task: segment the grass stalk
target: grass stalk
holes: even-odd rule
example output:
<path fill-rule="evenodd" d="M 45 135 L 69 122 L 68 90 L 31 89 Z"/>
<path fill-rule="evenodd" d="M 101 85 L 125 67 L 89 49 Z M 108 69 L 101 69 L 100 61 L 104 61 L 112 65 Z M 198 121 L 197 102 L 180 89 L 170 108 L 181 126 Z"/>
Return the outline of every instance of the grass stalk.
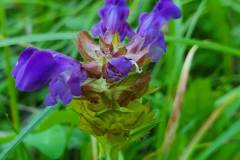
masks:
<path fill-rule="evenodd" d="M 197 46 L 193 46 L 191 50 L 189 52 L 187 56 L 182 69 L 182 73 L 181 73 L 177 91 L 173 106 L 172 113 L 170 116 L 165 133 L 164 141 L 161 147 L 156 151 L 150 154 L 145 157 L 145 160 L 149 160 L 153 157 L 155 156 L 163 153 L 165 155 L 168 153 L 169 149 L 175 138 L 176 133 L 178 126 L 181 113 L 181 106 L 184 95 L 186 88 L 187 83 L 191 65 L 193 57 L 196 52 L 198 48 Z"/>
<path fill-rule="evenodd" d="M 17 131 L 20 129 L 19 120 L 19 116 L 17 104 L 17 96 L 16 94 L 14 81 L 11 74 L 12 70 L 11 63 L 11 52 L 9 48 L 8 47 L 4 47 L 6 48 L 3 48 L 3 57 L 5 65 L 6 71 L 5 69 L 5 73 L 7 78 L 7 83 L 8 93 L 10 101 L 10 104 L 9 104 L 11 112 L 11 117 L 13 122 L 13 126 L 16 131 Z M 5 30 L 6 27 L 5 26 L 6 21 L 5 20 L 5 11 L 4 7 L 1 7 L 0 10 L 0 16 L 1 32 L 3 35 L 1 36 L 5 36 L 6 33 Z M 2 2 L 1 1 L 0 6 L 3 6 Z"/>
<path fill-rule="evenodd" d="M 11 112 L 11 116 L 14 129 L 17 131 L 21 130 L 20 129 L 19 116 L 19 111 L 17 105 L 17 97 L 14 85 L 14 81 L 11 74 L 12 69 L 11 65 L 10 54 L 10 49 L 6 47 L 4 50 L 3 54 L 6 70 L 5 74 L 6 74 L 7 79 L 7 83 L 8 93 L 10 101 L 9 104 Z"/>
<path fill-rule="evenodd" d="M 240 50 L 235 48 L 229 47 L 225 45 L 213 42 L 206 40 L 205 41 L 201 40 L 186 38 L 177 38 L 169 36 L 166 36 L 166 41 L 169 42 L 173 42 L 187 45 L 188 46 L 196 45 L 200 48 L 216 51 L 217 52 L 226 54 L 240 57 Z"/>
<path fill-rule="evenodd" d="M 178 126 L 181 113 L 181 107 L 184 95 L 186 88 L 190 70 L 191 65 L 193 57 L 196 52 L 198 48 L 198 46 L 194 46 L 189 52 L 187 56 L 183 66 L 182 71 L 180 78 L 176 95 L 175 99 L 173 104 L 172 113 L 170 116 L 167 126 L 166 133 L 165 131 L 165 136 L 163 144 L 161 148 L 162 148 L 163 153 L 168 152 L 169 149 L 175 138 Z"/>
<path fill-rule="evenodd" d="M 167 71 L 171 74 L 169 74 L 168 87 L 169 85 L 168 91 L 168 95 L 172 96 L 172 94 L 174 91 L 176 87 L 178 78 L 180 74 L 184 61 L 184 56 L 186 52 L 187 46 L 188 45 L 185 45 L 177 44 L 173 53 L 174 55 L 172 59 L 171 60 L 171 67 L 169 71 Z M 185 27 L 185 25 L 182 18 L 174 23 L 175 29 L 177 32 L 174 33 L 174 37 L 177 38 L 184 38 L 189 39 L 192 35 L 200 17 L 201 17 L 203 10 L 204 12 L 206 1 L 208 0 L 202 0 L 200 4 L 196 10 L 190 18 L 191 20 L 188 26 Z M 183 3 L 181 0 L 177 0 L 177 2 L 182 9 L 183 5 L 182 7 Z M 195 45 L 196 44 L 191 44 L 191 46 Z"/>
<path fill-rule="evenodd" d="M 20 129 L 19 112 L 17 104 L 17 94 L 15 90 L 15 84 L 11 74 L 12 70 L 11 63 L 11 53 L 10 48 L 6 47 L 4 47 L 3 50 L 3 58 L 5 66 L 5 73 L 7 81 L 7 91 L 9 98 L 9 103 L 10 111 L 12 122 L 11 126 L 16 133 L 18 133 Z M 4 6 L 1 0 L 0 5 L 1 6 L 3 6 L 3 7 L 0 8 L 0 30 L 2 34 L 3 37 L 7 35 L 6 28 L 6 15 Z M 24 156 L 22 152 L 22 148 L 17 148 L 16 155 L 16 156 L 18 160 L 22 160 Z"/>

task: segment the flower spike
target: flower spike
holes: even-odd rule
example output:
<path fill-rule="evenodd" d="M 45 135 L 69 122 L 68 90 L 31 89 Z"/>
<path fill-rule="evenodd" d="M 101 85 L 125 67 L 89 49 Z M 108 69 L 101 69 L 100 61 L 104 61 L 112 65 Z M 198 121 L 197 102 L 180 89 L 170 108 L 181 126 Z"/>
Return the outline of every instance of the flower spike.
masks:
<path fill-rule="evenodd" d="M 31 92 L 39 89 L 48 84 L 49 92 L 44 101 L 45 106 L 51 106 L 60 101 L 67 105 L 76 112 L 79 116 L 80 129 L 96 137 L 97 141 L 106 143 L 107 145 L 100 144 L 103 150 L 106 145 L 108 153 L 114 153 L 116 149 L 120 148 L 139 137 L 142 136 L 142 132 L 134 132 L 144 128 L 144 133 L 150 124 L 155 123 L 154 112 L 151 112 L 150 106 L 142 100 L 143 96 L 149 93 L 149 85 L 151 77 L 148 71 L 151 67 L 145 66 L 150 63 L 158 61 L 166 49 L 163 33 L 160 30 L 169 20 L 180 17 L 180 11 L 172 0 L 160 0 L 150 13 L 143 13 L 139 19 L 139 25 L 135 34 L 127 23 L 129 12 L 127 5 L 127 0 L 105 0 L 105 4 L 99 11 L 100 20 L 92 29 L 92 34 L 98 38 L 98 43 L 87 31 L 80 31 L 77 37 L 76 47 L 80 53 L 82 62 L 58 52 L 50 50 L 42 50 L 35 48 L 27 48 L 22 52 L 14 69 L 12 74 L 15 79 L 17 88 L 22 91 Z M 129 37 L 129 41 L 123 41 L 125 37 Z M 114 147 L 114 152 L 110 151 L 111 147 Z"/>

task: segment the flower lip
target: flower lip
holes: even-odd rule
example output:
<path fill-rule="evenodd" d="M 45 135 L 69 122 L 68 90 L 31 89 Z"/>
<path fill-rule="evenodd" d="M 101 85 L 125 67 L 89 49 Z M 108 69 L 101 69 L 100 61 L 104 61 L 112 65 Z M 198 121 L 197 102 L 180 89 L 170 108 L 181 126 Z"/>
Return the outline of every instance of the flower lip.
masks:
<path fill-rule="evenodd" d="M 37 49 L 35 48 L 28 47 L 30 48 L 27 48 L 21 53 L 17 62 L 12 73 L 13 77 L 16 78 L 17 74 L 21 68 L 26 62 L 26 60 L 27 62 L 36 50 L 37 52 Z"/>
<path fill-rule="evenodd" d="M 36 49 L 30 48 L 26 48 L 22 53 L 18 61 L 18 62 L 13 71 L 13 76 L 16 80 L 16 84 L 18 88 L 22 91 L 26 91 L 29 92 L 34 91 L 40 89 L 43 85 L 47 84 L 49 80 L 50 80 L 54 73 L 56 68 L 56 64 L 53 60 L 53 58 L 52 54 L 46 51 L 40 51 Z"/>
<path fill-rule="evenodd" d="M 107 72 L 107 76 L 110 80 L 115 81 L 119 81 L 123 79 L 128 76 L 128 75 L 132 68 L 132 64 L 131 60 L 123 56 L 115 58 L 114 58 L 107 63 L 106 72 Z"/>

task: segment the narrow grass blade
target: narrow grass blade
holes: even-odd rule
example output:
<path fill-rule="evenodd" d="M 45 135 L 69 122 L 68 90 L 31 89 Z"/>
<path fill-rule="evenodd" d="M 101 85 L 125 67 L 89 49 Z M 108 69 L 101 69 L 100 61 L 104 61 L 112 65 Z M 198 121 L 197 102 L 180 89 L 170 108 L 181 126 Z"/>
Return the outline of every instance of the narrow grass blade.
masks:
<path fill-rule="evenodd" d="M 174 91 L 174 87 L 171 86 L 176 86 L 178 78 L 179 74 L 180 76 L 181 69 L 183 65 L 184 61 L 184 56 L 186 52 L 187 46 L 188 45 L 176 45 L 175 49 L 173 52 L 173 53 L 177 53 L 170 59 L 168 59 L 172 62 L 168 64 L 171 64 L 169 72 L 169 78 L 168 82 L 170 87 L 169 88 L 169 94 L 170 94 Z M 188 26 L 183 22 L 183 18 L 176 22 L 175 25 L 175 37 L 178 38 L 190 38 L 195 29 L 198 22 L 205 8 L 207 0 L 202 0 L 196 10 L 189 19 L 191 19 L 188 24 L 190 24 Z M 181 9 L 183 4 L 182 0 L 177 0 L 177 1 L 179 5 L 180 3 Z M 196 44 L 192 44 L 192 46 L 194 45 Z"/>
<path fill-rule="evenodd" d="M 202 13 L 205 8 L 207 0 L 202 0 L 198 8 L 193 16 L 192 20 L 190 24 L 186 34 L 186 38 L 192 37 L 191 36 L 195 28 L 200 17 Z"/>
<path fill-rule="evenodd" d="M 181 107 L 184 95 L 185 92 L 188 79 L 191 65 L 193 57 L 198 48 L 197 46 L 194 46 L 189 52 L 186 58 L 185 62 L 183 66 L 182 71 L 180 78 L 176 95 L 173 106 L 172 113 L 169 119 L 165 135 L 164 141 L 162 147 L 163 152 L 166 151 L 166 153 L 169 149 L 175 138 L 177 127 L 178 129 L 179 120 L 181 113 Z"/>
<path fill-rule="evenodd" d="M 48 107 L 46 108 L 32 120 L 30 124 L 19 133 L 12 142 L 10 142 L 8 146 L 1 152 L 0 156 L 0 160 L 4 160 L 11 151 L 20 143 L 21 143 L 26 135 L 31 132 L 32 128 L 33 130 L 35 126 L 37 126 L 38 123 L 45 117 L 57 108 L 58 107 Z"/>
<path fill-rule="evenodd" d="M 6 48 L 3 49 L 3 56 L 5 64 L 6 71 L 5 72 L 7 79 L 7 84 L 9 100 L 9 104 L 11 111 L 11 115 L 12 123 L 14 130 L 18 131 L 20 130 L 19 113 L 17 101 L 17 94 L 15 88 L 15 84 L 12 75 L 11 58 L 11 54 L 10 49 L 6 47 Z"/>
<path fill-rule="evenodd" d="M 213 42 L 209 41 L 206 40 L 206 41 L 194 39 L 184 38 L 179 38 L 168 36 L 166 36 L 166 41 L 168 42 L 172 42 L 184 44 L 189 46 L 196 45 L 200 47 L 201 48 L 207 49 L 215 51 L 226 54 L 237 56 L 239 57 L 240 55 L 240 49 L 237 49 L 229 47 L 228 46 Z"/>
<path fill-rule="evenodd" d="M 12 57 L 11 52 L 9 47 L 5 47 L 4 49 L 3 47 L 3 59 L 5 66 L 5 72 L 7 83 L 8 96 L 9 100 L 8 106 L 10 107 L 10 111 L 12 124 L 11 125 L 12 129 L 16 132 L 19 132 L 20 128 L 19 113 L 17 101 L 17 94 L 15 88 L 15 84 L 12 75 L 12 70 L 11 61 Z M 2 7 L 0 9 L 0 32 L 2 35 L 3 36 L 7 36 L 7 31 L 6 33 L 7 28 L 7 24 L 6 9 L 3 4 L 2 0 L 0 3 L 0 6 L 4 6 Z M 16 156 L 17 160 L 21 160 L 23 159 L 23 155 L 20 148 L 18 148 L 16 154 L 17 152 Z"/>
<path fill-rule="evenodd" d="M 40 34 L 30 35 L 22 36 L 11 38 L 5 39 L 0 41 L 0 47 L 2 47 L 14 45 L 26 43 L 35 42 L 50 41 L 59 40 L 63 40 L 74 39 L 76 37 L 77 33 L 78 32 L 65 32 L 61 33 L 50 33 Z"/>
<path fill-rule="evenodd" d="M 8 46 L 21 44 L 35 42 L 49 41 L 62 40 L 72 40 L 76 37 L 77 33 L 78 32 L 59 32 L 57 33 L 48 33 L 29 35 L 16 37 L 4 39 L 3 38 L 0 42 L 0 48 Z M 170 36 L 166 36 L 166 41 L 168 42 L 172 42 L 184 44 L 190 46 L 196 45 L 201 48 L 212 50 L 222 53 L 231 55 L 238 56 L 240 57 L 240 50 L 217 43 L 208 41 L 204 41 L 195 39 L 183 38 L 178 38 Z"/>
<path fill-rule="evenodd" d="M 16 135 L 16 133 L 14 132 L 0 132 L 0 145 L 4 144 L 8 142 L 13 139 Z"/>

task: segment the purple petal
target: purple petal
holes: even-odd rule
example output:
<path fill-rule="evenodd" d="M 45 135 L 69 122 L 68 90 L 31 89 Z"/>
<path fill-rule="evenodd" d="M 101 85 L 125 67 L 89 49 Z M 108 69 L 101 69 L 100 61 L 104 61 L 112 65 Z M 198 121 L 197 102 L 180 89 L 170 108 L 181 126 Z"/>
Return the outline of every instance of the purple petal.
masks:
<path fill-rule="evenodd" d="M 45 105 L 49 106 L 54 104 L 58 102 L 56 101 L 62 101 L 65 105 L 71 102 L 72 98 L 75 96 L 81 96 L 81 85 L 86 79 L 87 81 L 87 76 L 85 72 L 81 70 L 81 69 L 80 65 L 74 64 L 73 64 L 67 70 L 63 72 L 55 78 L 50 82 L 49 87 L 50 94 L 46 97 L 45 101 Z"/>
<path fill-rule="evenodd" d="M 45 105 L 49 106 L 50 105 L 54 105 L 59 100 L 61 100 L 65 105 L 71 102 L 73 96 L 69 87 L 66 82 L 66 81 L 63 76 L 60 76 L 53 80 L 52 80 L 50 84 L 49 83 L 50 93 L 47 97 L 45 101 Z"/>
<path fill-rule="evenodd" d="M 82 69 L 81 64 L 70 58 L 61 54 L 56 56 L 56 58 L 55 58 L 59 65 L 63 67 L 63 71 L 52 80 L 51 81 L 49 86 L 50 90 L 50 95 L 46 98 L 45 103 L 46 105 L 50 105 L 52 101 L 53 102 L 62 101 L 65 105 L 71 102 L 71 101 L 74 96 L 81 96 L 81 87 L 82 83 L 86 81 L 88 77 L 87 76 L 86 72 Z"/>
<path fill-rule="evenodd" d="M 154 43 L 152 43 L 149 47 L 149 54 L 148 54 L 152 61 L 153 62 L 157 62 L 162 56 L 166 51 L 165 41 L 164 41 L 163 37 L 159 37 L 161 38 L 159 39 Z"/>
<path fill-rule="evenodd" d="M 44 105 L 47 106 L 52 106 L 56 104 L 57 102 L 57 98 L 56 100 L 55 96 L 49 95 L 45 98 Z"/>
<path fill-rule="evenodd" d="M 107 74 L 108 78 L 114 81 L 118 81 L 121 80 L 126 77 L 131 70 L 132 68 L 132 64 L 131 60 L 127 59 L 128 58 L 121 56 L 123 57 L 113 58 L 109 63 L 108 61 L 107 68 Z"/>
<path fill-rule="evenodd" d="M 181 12 L 179 8 L 174 4 L 172 0 L 161 0 L 161 2 L 157 3 L 157 4 L 154 8 L 154 10 L 159 12 L 162 16 L 163 17 L 167 20 L 175 18 L 175 19 L 180 17 L 181 16 Z"/>
<path fill-rule="evenodd" d="M 85 82 L 87 79 L 88 78 L 86 72 L 82 70 L 83 69 L 79 66 L 75 66 L 75 68 L 73 68 L 71 77 L 69 79 L 67 82 L 68 83 L 70 90 L 71 88 L 71 93 L 75 96 L 80 96 L 81 94 L 81 84 Z"/>
<path fill-rule="evenodd" d="M 142 48 L 144 43 L 144 38 L 136 34 L 137 35 L 135 35 L 131 38 L 129 44 L 128 42 L 127 48 L 128 52 L 134 54 L 138 54 Z"/>
<path fill-rule="evenodd" d="M 126 4 L 125 0 L 106 0 L 106 4 L 110 4 L 119 5 L 126 5 Z"/>
<path fill-rule="evenodd" d="M 35 48 L 26 48 L 20 55 L 17 63 L 15 67 L 14 68 L 13 73 L 12 73 L 14 78 L 16 78 L 16 76 L 18 72 L 22 67 L 24 64 L 25 63 L 27 62 L 35 51 L 37 51 L 37 49 Z"/>
<path fill-rule="evenodd" d="M 28 59 L 24 59 L 27 61 L 23 61 L 21 62 L 21 66 L 18 65 L 15 67 L 19 69 L 14 69 L 15 73 L 16 82 L 16 86 L 22 91 L 32 91 L 36 90 L 40 88 L 48 82 L 49 82 L 55 71 L 56 65 L 56 63 L 54 62 L 52 54 L 46 51 L 35 51 Z"/>
<path fill-rule="evenodd" d="M 93 26 L 91 30 L 94 37 L 95 35 L 95 37 L 98 36 L 103 37 L 105 33 L 107 30 L 102 21 L 98 22 L 95 26 Z"/>

